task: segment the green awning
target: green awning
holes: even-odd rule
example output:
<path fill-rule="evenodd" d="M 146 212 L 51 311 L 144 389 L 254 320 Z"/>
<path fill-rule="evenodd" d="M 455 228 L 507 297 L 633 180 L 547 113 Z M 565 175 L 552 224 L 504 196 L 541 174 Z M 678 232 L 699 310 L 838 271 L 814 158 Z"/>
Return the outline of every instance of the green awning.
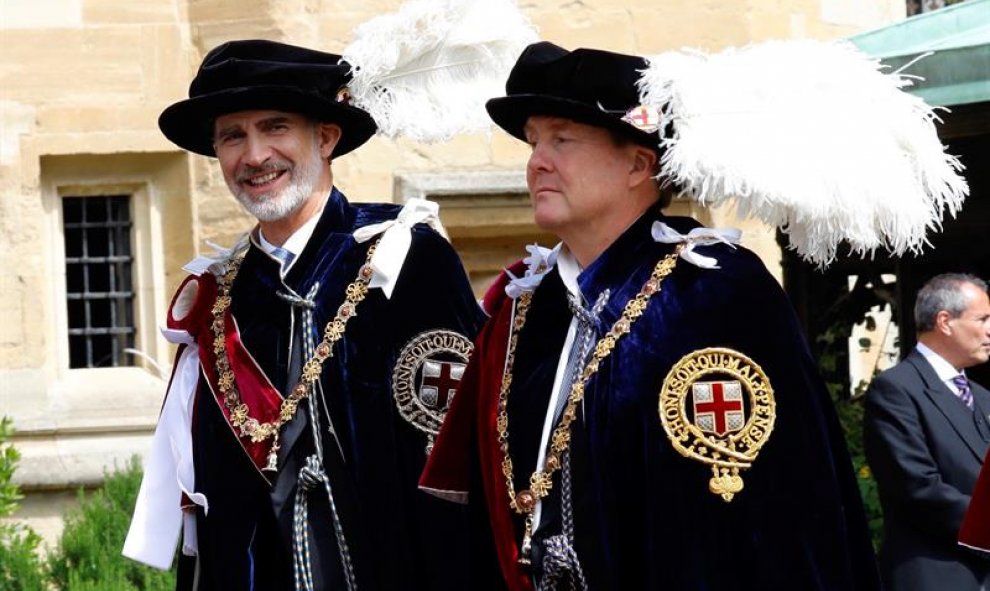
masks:
<path fill-rule="evenodd" d="M 909 18 L 887 27 L 853 36 L 848 39 L 867 54 L 879 59 L 894 71 L 926 52 L 934 53 L 910 66 L 904 73 L 921 77 L 909 91 L 923 98 L 931 105 L 950 106 L 990 101 L 990 0 L 967 0 L 949 7 Z"/>

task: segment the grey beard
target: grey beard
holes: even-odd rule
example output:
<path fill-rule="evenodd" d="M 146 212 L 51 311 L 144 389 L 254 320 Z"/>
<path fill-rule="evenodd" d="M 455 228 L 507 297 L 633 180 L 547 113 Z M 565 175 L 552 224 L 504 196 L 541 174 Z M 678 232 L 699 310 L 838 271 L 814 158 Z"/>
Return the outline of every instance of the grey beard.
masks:
<path fill-rule="evenodd" d="M 227 183 L 235 197 L 250 214 L 260 221 L 265 222 L 277 221 L 286 217 L 302 205 L 311 195 L 319 181 L 320 172 L 324 162 L 319 153 L 318 146 L 314 146 L 313 157 L 306 163 L 298 164 L 289 171 L 293 176 L 292 183 L 279 193 L 272 193 L 263 195 L 257 200 L 239 189 L 236 183 Z"/>

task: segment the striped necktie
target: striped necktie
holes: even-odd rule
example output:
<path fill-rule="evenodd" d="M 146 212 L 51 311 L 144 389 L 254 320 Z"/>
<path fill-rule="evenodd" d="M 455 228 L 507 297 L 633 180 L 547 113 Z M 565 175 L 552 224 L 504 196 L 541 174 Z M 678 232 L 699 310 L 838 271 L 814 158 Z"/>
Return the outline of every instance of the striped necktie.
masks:
<path fill-rule="evenodd" d="M 276 246 L 270 251 L 270 254 L 281 261 L 283 270 L 288 268 L 294 258 L 294 254 L 286 249 Z"/>
<path fill-rule="evenodd" d="M 958 396 L 967 407 L 972 410 L 974 406 L 973 394 L 967 377 L 963 374 L 960 374 L 953 377 L 951 380 L 958 390 Z"/>

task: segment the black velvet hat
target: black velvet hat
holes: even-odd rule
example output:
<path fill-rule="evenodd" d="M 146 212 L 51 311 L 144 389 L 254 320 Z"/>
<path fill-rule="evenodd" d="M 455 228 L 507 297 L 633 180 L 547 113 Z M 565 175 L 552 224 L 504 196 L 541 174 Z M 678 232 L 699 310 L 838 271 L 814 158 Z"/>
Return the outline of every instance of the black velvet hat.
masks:
<path fill-rule="evenodd" d="M 348 104 L 349 96 L 345 89 L 351 78 L 351 65 L 342 61 L 338 55 L 266 40 L 243 40 L 229 42 L 209 51 L 189 87 L 189 99 L 177 102 L 164 110 L 159 118 L 159 127 L 167 138 L 182 148 L 207 156 L 215 156 L 212 139 L 214 119 L 221 115 L 247 110 L 275 110 L 304 114 L 318 121 L 338 124 L 342 130 L 341 138 L 334 150 L 334 156 L 341 156 L 366 142 L 376 131 L 376 124 L 367 112 Z"/>
<path fill-rule="evenodd" d="M 605 51 L 583 48 L 570 51 L 548 42 L 538 42 L 527 47 L 515 64 L 506 83 L 506 96 L 489 100 L 485 105 L 492 120 L 510 134 L 525 141 L 524 126 L 530 115 L 544 115 L 560 117 L 616 131 L 645 146 L 658 150 L 659 138 L 656 129 L 657 115 L 643 111 L 636 83 L 648 64 L 644 58 Z"/>

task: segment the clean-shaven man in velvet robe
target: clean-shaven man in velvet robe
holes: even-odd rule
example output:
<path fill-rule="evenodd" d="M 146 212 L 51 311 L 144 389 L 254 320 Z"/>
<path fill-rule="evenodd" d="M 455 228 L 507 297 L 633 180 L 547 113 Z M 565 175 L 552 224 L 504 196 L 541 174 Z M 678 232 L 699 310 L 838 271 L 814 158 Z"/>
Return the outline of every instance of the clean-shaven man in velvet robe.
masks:
<path fill-rule="evenodd" d="M 703 229 L 693 219 L 665 217 L 657 181 L 658 137 L 640 103 L 635 83 L 647 63 L 642 58 L 588 49 L 570 51 L 542 42 L 524 51 L 507 81 L 507 95 L 487 103 L 495 123 L 532 148 L 526 172 L 536 224 L 561 238 L 557 250 L 531 249 L 531 257 L 511 268 L 489 292 L 484 304 L 491 317 L 476 341 L 475 351 L 420 484 L 435 495 L 469 504 L 477 526 L 472 552 L 477 564 L 472 588 L 721 591 L 874 590 L 880 584 L 851 465 L 832 406 L 784 292 L 753 253 L 737 245 L 738 233 Z"/>

